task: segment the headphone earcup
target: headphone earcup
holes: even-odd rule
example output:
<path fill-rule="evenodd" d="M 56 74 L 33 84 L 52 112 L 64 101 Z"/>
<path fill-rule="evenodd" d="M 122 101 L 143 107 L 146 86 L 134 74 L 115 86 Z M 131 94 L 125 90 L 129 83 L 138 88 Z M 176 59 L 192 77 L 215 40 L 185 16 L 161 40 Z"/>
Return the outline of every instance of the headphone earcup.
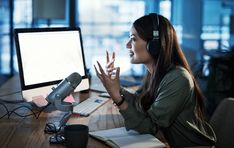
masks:
<path fill-rule="evenodd" d="M 147 45 L 147 49 L 148 51 L 151 55 L 153 57 L 157 56 L 159 52 L 160 48 L 160 43 L 158 39 L 154 39 L 150 41 L 148 41 Z"/>

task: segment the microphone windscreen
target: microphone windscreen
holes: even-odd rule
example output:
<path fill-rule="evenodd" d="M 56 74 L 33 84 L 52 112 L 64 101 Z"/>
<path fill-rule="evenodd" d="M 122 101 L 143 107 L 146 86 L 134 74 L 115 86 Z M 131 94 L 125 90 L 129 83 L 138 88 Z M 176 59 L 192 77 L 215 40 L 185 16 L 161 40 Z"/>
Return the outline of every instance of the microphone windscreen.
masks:
<path fill-rule="evenodd" d="M 74 89 L 80 84 L 80 83 L 82 79 L 81 75 L 79 73 L 75 72 L 73 73 L 67 77 L 68 83 L 69 81 Z"/>

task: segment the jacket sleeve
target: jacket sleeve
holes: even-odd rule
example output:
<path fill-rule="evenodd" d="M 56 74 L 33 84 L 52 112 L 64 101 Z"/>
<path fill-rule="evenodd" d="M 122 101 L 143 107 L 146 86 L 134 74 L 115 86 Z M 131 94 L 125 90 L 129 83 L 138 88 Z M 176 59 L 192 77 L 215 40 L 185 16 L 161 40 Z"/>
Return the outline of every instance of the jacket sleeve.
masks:
<path fill-rule="evenodd" d="M 155 134 L 157 130 L 157 128 L 153 123 L 150 117 L 145 113 L 138 111 L 136 108 L 135 100 L 138 96 L 137 94 L 128 92 L 128 91 L 122 88 L 121 90 L 121 94 L 125 97 L 125 99 L 128 103 L 128 108 L 125 110 L 120 110 L 120 112 L 122 115 L 125 121 L 125 126 L 127 130 L 132 129 L 133 129 L 141 133 L 148 133 Z"/>
<path fill-rule="evenodd" d="M 142 133 L 151 133 L 153 134 L 157 132 L 157 126 L 164 127 L 168 127 L 178 115 L 183 108 L 187 100 L 191 97 L 193 88 L 193 82 L 189 74 L 184 73 L 180 71 L 176 71 L 168 74 L 163 78 L 157 91 L 158 95 L 154 102 L 146 113 L 141 112 L 136 109 L 135 100 L 137 96 L 132 94 L 127 93 L 127 92 L 122 90 L 121 94 L 122 93 L 128 103 L 128 108 L 125 110 L 120 110 L 120 114 L 121 113 L 125 120 L 125 125 L 127 129 L 134 129 Z"/>

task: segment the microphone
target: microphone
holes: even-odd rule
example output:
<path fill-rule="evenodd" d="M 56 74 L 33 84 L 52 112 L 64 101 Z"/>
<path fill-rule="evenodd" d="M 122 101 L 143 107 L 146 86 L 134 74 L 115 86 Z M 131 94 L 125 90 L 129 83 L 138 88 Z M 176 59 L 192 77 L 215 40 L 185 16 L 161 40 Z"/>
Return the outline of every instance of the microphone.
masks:
<path fill-rule="evenodd" d="M 55 89 L 53 86 L 52 90 L 53 90 L 46 98 L 47 101 L 54 105 L 58 110 L 65 111 L 72 111 L 73 108 L 72 103 L 62 101 L 68 96 L 69 96 L 80 83 L 82 79 L 82 77 L 76 72 L 73 73 L 69 75 L 69 76 L 59 83 L 57 87 Z"/>

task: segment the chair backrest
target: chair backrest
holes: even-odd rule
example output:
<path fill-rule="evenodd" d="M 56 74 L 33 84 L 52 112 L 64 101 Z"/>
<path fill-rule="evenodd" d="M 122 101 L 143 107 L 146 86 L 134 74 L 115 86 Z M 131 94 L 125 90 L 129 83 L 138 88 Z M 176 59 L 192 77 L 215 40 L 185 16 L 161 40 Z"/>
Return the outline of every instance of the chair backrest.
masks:
<path fill-rule="evenodd" d="M 226 99 L 222 100 L 214 112 L 210 119 L 210 124 L 213 128 L 215 132 L 217 139 L 216 147 L 219 148 L 226 148 L 233 147 L 234 145 L 234 98 L 224 98 Z"/>

